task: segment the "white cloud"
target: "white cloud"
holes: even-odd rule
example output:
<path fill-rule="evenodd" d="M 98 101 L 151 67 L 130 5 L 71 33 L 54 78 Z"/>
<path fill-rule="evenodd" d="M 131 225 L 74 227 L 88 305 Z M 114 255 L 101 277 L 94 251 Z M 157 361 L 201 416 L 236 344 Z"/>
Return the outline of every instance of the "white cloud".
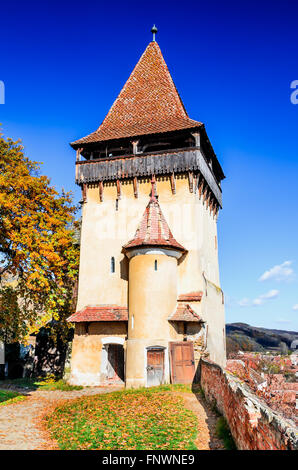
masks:
<path fill-rule="evenodd" d="M 253 300 L 253 305 L 257 306 L 262 305 L 267 301 L 270 300 L 277 298 L 278 294 L 279 296 L 279 291 L 275 289 L 272 289 L 266 293 L 259 296 Z"/>
<path fill-rule="evenodd" d="M 242 307 L 244 307 L 249 306 L 251 302 L 250 303 L 250 299 L 246 298 L 241 299 L 239 302 L 238 300 L 238 305 Z"/>
<path fill-rule="evenodd" d="M 294 311 L 298 310 L 298 304 L 296 304 L 292 307 L 294 309 L 292 310 L 296 310 Z"/>
<path fill-rule="evenodd" d="M 279 265 L 277 265 L 266 271 L 260 276 L 259 281 L 273 280 L 278 281 L 288 280 L 292 278 L 294 273 L 293 269 L 290 266 L 292 265 L 292 261 L 285 261 L 285 262 Z"/>
<path fill-rule="evenodd" d="M 262 305 L 269 300 L 275 299 L 279 294 L 279 290 L 273 289 L 264 294 L 259 295 L 258 297 L 253 300 L 249 299 L 250 298 L 245 297 L 238 301 L 237 304 L 241 307 L 257 306 Z M 298 306 L 297 304 L 297 308 L 298 310 Z"/>

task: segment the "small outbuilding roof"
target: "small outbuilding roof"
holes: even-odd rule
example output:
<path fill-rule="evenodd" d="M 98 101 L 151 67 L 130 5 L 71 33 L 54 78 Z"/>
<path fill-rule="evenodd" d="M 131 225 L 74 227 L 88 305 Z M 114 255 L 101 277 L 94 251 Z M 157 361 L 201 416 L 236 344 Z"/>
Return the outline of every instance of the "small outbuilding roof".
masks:
<path fill-rule="evenodd" d="M 195 292 L 191 292 L 184 294 L 179 295 L 178 300 L 179 301 L 190 302 L 197 301 L 201 301 L 203 294 L 203 292 L 201 291 L 197 291 Z"/>
<path fill-rule="evenodd" d="M 169 316 L 168 320 L 171 321 L 196 322 L 200 322 L 203 323 L 203 321 L 201 317 L 191 308 L 189 304 L 181 304 L 179 305 L 178 305 L 175 311 Z"/>
<path fill-rule="evenodd" d="M 67 320 L 69 322 L 87 322 L 110 321 L 128 321 L 128 311 L 127 307 L 123 307 L 115 305 L 90 305 L 85 307 L 81 310 L 77 312 L 70 316 Z"/>

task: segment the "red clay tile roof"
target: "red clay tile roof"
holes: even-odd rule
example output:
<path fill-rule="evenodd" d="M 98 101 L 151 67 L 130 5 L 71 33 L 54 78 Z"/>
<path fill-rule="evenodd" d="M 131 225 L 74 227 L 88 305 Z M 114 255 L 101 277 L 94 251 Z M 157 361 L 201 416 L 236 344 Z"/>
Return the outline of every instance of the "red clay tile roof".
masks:
<path fill-rule="evenodd" d="M 188 302 L 195 301 L 201 301 L 203 294 L 202 290 L 197 292 L 191 292 L 186 294 L 182 294 L 178 297 L 178 301 L 184 301 Z"/>
<path fill-rule="evenodd" d="M 125 245 L 123 246 L 124 250 L 142 246 L 157 246 L 167 248 L 173 248 L 183 252 L 187 251 L 183 246 L 176 241 L 163 215 L 158 202 L 154 194 L 154 190 L 152 185 L 152 192 L 150 200 L 146 208 L 141 221 L 136 231 L 134 238 Z"/>
<path fill-rule="evenodd" d="M 177 308 L 174 313 L 170 315 L 171 316 L 167 319 L 170 321 L 175 321 L 196 322 L 203 322 L 203 321 L 199 315 L 187 304 L 181 304 L 183 305 L 178 305 Z"/>
<path fill-rule="evenodd" d="M 115 305 L 90 305 L 85 307 L 81 310 L 77 312 L 70 316 L 67 320 L 69 322 L 85 322 L 108 321 L 128 321 L 128 308 Z"/>
<path fill-rule="evenodd" d="M 150 42 L 113 105 L 102 123 L 96 131 L 70 144 L 76 146 L 82 144 L 156 133 L 173 131 L 198 127 L 203 124 L 189 118 L 176 88 L 157 42 Z"/>

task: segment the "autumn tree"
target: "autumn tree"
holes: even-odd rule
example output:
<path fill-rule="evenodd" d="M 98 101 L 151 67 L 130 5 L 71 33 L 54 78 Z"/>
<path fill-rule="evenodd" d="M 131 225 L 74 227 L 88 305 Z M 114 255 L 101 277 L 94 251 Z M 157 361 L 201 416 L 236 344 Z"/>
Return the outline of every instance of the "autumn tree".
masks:
<path fill-rule="evenodd" d="M 75 210 L 70 192 L 59 194 L 46 176 L 39 175 L 39 163 L 30 160 L 25 155 L 20 141 L 15 142 L 11 139 L 6 139 L 0 133 L 0 292 L 0 336 L 5 331 L 14 336 L 14 340 L 20 340 L 53 320 L 58 321 L 62 328 L 67 328 L 66 319 L 72 312 L 74 307 L 73 294 L 78 273 L 79 247 L 74 238 Z M 14 286 L 8 286 L 4 279 L 8 272 L 16 281 Z"/>

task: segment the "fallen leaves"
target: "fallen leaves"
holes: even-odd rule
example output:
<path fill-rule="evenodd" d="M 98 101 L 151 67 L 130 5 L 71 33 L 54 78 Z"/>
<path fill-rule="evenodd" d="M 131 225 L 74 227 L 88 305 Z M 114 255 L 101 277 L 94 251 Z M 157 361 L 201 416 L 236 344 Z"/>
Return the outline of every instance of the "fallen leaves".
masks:
<path fill-rule="evenodd" d="M 195 449 L 194 442 L 197 431 L 197 419 L 193 412 L 184 408 L 183 398 L 155 389 L 124 391 L 91 397 L 85 397 L 57 407 L 54 412 L 44 418 L 52 435 L 58 442 L 60 449 L 120 450 L 165 449 Z"/>

